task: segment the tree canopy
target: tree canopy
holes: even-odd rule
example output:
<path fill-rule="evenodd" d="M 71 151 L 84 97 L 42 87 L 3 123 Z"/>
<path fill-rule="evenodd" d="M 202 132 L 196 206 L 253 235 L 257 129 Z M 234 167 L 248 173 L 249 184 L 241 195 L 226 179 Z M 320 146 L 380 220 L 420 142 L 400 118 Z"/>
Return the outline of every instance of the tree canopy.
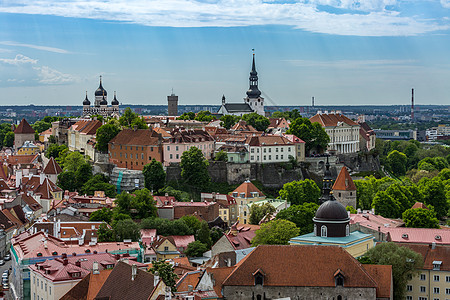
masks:
<path fill-rule="evenodd" d="M 158 274 L 163 282 L 167 285 L 166 286 L 170 287 L 172 292 L 176 292 L 176 286 L 175 288 L 176 281 L 178 277 L 174 272 L 173 266 L 169 263 L 162 260 L 158 261 L 154 261 L 152 264 L 152 268 L 149 270 L 153 275 Z"/>
<path fill-rule="evenodd" d="M 257 113 L 252 113 L 248 114 L 244 114 L 241 118 L 256 129 L 256 130 L 260 131 L 264 131 L 269 127 L 270 123 L 269 119 Z"/>
<path fill-rule="evenodd" d="M 117 196 L 115 201 L 116 205 L 116 209 L 118 213 L 130 215 L 134 219 L 142 219 L 152 217 L 156 217 L 156 208 L 154 200 L 149 190 L 145 188 L 141 190 L 137 190 L 132 194 L 124 191 L 124 192 Z"/>
<path fill-rule="evenodd" d="M 155 192 L 164 187 L 166 179 L 166 174 L 161 163 L 162 162 L 160 162 L 153 158 L 151 162 L 149 164 L 145 165 L 142 172 L 144 176 L 145 183 L 145 187 L 149 190 L 155 191 Z"/>
<path fill-rule="evenodd" d="M 300 235 L 301 235 L 313 232 L 314 226 L 313 219 L 317 210 L 319 205 L 315 203 L 305 203 L 298 205 L 292 205 L 286 209 L 281 210 L 276 216 L 277 219 L 284 219 L 292 222 L 298 227 L 300 231 Z"/>
<path fill-rule="evenodd" d="M 199 241 L 196 241 L 189 243 L 186 250 L 185 249 L 184 254 L 190 257 L 201 257 L 203 254 L 204 253 L 209 250 L 207 246 L 208 245 L 206 245 Z"/>
<path fill-rule="evenodd" d="M 306 179 L 304 180 L 294 181 L 284 184 L 282 189 L 279 192 L 280 198 L 288 201 L 293 205 L 302 204 L 306 202 L 313 202 L 317 203 L 320 196 L 320 189 L 314 181 L 310 179 Z"/>
<path fill-rule="evenodd" d="M 220 118 L 221 124 L 224 128 L 228 129 L 228 130 L 240 120 L 240 118 L 239 116 L 229 115 L 225 115 Z"/>
<path fill-rule="evenodd" d="M 300 231 L 293 222 L 287 220 L 281 219 L 278 219 L 262 224 L 260 229 L 256 231 L 256 235 L 252 240 L 252 246 L 263 245 L 261 244 L 276 245 L 287 245 L 290 239 L 294 237 L 299 235 Z"/>
<path fill-rule="evenodd" d="M 403 212 L 402 217 L 406 227 L 421 228 L 439 228 L 439 222 L 434 211 L 426 209 L 420 208 L 416 208 L 414 209 L 409 209 Z"/>
<path fill-rule="evenodd" d="M 127 128 L 131 128 L 144 129 L 148 129 L 148 127 L 143 118 L 144 117 L 141 117 L 136 113 L 132 111 L 130 107 L 126 107 L 122 115 L 119 119 L 119 121 L 120 125 Z"/>
<path fill-rule="evenodd" d="M 396 150 L 394 150 L 389 153 L 387 157 L 386 162 L 391 172 L 396 176 L 404 176 L 406 173 L 407 160 L 408 160 L 407 156 L 403 153 Z"/>
<path fill-rule="evenodd" d="M 307 118 L 299 117 L 294 120 L 290 125 L 290 127 L 287 133 L 292 134 L 305 141 L 305 147 L 306 153 L 314 149 L 321 151 L 326 149 L 329 142 L 329 137 L 323 128 L 319 123 L 313 123 Z"/>
<path fill-rule="evenodd" d="M 186 151 L 182 154 L 180 166 L 181 168 L 181 176 L 185 183 L 189 185 L 195 189 L 198 189 L 207 186 L 210 182 L 210 176 L 208 172 L 208 168 L 209 162 L 205 158 L 201 150 L 196 147 L 192 147 Z"/>
<path fill-rule="evenodd" d="M 108 143 L 121 131 L 120 127 L 116 124 L 112 122 L 108 122 L 97 129 L 96 136 L 96 144 L 95 146 L 97 150 L 101 152 L 106 153 L 108 152 Z"/>
<path fill-rule="evenodd" d="M 273 215 L 273 213 L 277 210 L 270 203 L 266 203 L 262 205 L 253 204 L 250 208 L 250 212 L 249 223 L 254 225 L 258 225 L 261 220 L 267 215 Z"/>

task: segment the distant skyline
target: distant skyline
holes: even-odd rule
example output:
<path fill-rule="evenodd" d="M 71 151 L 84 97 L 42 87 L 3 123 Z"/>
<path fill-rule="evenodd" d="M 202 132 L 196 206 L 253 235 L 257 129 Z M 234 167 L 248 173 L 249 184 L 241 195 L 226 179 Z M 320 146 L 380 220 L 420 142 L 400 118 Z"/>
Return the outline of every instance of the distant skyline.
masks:
<path fill-rule="evenodd" d="M 172 0 L 86 1 L 74 0 L 52 1 L 47 0 L 35 1 L 2 0 L 0 6 L 0 105 L 81 105 L 87 91 L 91 103 L 101 75 L 110 103 L 116 90 L 119 102 L 130 104 L 165 105 L 167 97 L 172 91 L 179 96 L 179 105 L 220 105 L 223 93 L 228 102 L 241 102 L 245 96 L 251 64 L 252 49 L 255 49 L 259 86 L 268 105 L 310 105 L 312 95 L 317 105 L 409 105 L 413 87 L 416 104 L 439 104 L 450 105 L 450 0 L 258 0 Z"/>

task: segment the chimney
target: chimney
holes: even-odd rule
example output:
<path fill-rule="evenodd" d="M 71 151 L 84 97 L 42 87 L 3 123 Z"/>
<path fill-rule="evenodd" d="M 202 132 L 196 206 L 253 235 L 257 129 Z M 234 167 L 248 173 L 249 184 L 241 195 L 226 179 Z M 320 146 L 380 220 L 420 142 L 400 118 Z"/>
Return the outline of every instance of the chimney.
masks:
<path fill-rule="evenodd" d="M 132 266 L 132 280 L 133 282 L 136 277 L 137 275 L 137 266 L 138 265 L 134 264 Z"/>
<path fill-rule="evenodd" d="M 64 259 L 68 258 L 67 257 L 67 254 L 66 253 L 62 253 L 61 257 Z"/>
<path fill-rule="evenodd" d="M 436 247 L 436 242 L 432 242 L 431 247 L 431 248 L 433 251 Z"/>
<path fill-rule="evenodd" d="M 65 258 L 63 260 L 63 264 L 65 267 L 68 263 L 68 260 L 69 259 Z"/>
<path fill-rule="evenodd" d="M 77 267 L 81 267 L 81 261 L 79 260 L 78 259 L 75 263 L 75 264 Z"/>
<path fill-rule="evenodd" d="M 93 274 L 95 274 L 95 275 L 100 273 L 99 270 L 99 266 L 98 262 L 94 261 L 93 264 Z"/>
<path fill-rule="evenodd" d="M 160 280 L 159 273 L 158 271 L 155 271 L 154 276 L 154 287 L 156 287 Z"/>
<path fill-rule="evenodd" d="M 191 293 L 193 292 L 193 286 L 192 285 L 188 285 L 188 292 Z"/>
<path fill-rule="evenodd" d="M 39 176 L 40 184 L 42 184 L 44 182 L 45 178 L 45 177 L 44 173 L 40 173 Z"/>

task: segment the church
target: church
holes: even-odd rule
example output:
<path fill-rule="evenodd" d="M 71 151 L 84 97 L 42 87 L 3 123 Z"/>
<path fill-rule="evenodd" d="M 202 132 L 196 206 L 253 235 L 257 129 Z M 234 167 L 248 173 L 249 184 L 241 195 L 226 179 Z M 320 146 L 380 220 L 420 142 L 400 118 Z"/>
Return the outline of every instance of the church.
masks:
<path fill-rule="evenodd" d="M 94 115 L 100 115 L 104 117 L 119 117 L 119 102 L 116 97 L 116 93 L 114 91 L 114 98 L 111 102 L 111 105 L 108 105 L 107 96 L 107 91 L 103 88 L 102 83 L 102 76 L 100 76 L 100 82 L 99 86 L 95 92 L 94 97 L 95 95 L 95 101 L 93 106 L 91 106 L 91 102 L 88 98 L 87 91 L 86 92 L 86 96 L 83 102 L 83 117 L 86 117 Z"/>
<path fill-rule="evenodd" d="M 251 70 L 249 80 L 249 89 L 246 93 L 248 97 L 244 98 L 244 103 L 226 103 L 225 95 L 222 98 L 222 105 L 217 113 L 223 115 L 233 115 L 240 116 L 254 112 L 260 115 L 265 116 L 264 103 L 264 98 L 261 97 L 261 92 L 258 87 L 258 74 L 256 70 L 255 59 L 255 54 L 253 53 L 252 69 Z"/>

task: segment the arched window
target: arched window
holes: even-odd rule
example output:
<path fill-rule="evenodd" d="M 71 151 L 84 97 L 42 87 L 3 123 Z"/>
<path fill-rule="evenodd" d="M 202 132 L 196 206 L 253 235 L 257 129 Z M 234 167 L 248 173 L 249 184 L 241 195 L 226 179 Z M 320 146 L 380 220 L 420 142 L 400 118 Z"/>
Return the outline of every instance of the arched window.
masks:
<path fill-rule="evenodd" d="M 349 230 L 349 226 L 347 223 L 346 228 L 346 236 L 349 236 L 349 232 L 350 234 Z"/>
<path fill-rule="evenodd" d="M 337 298 L 337 300 L 342 300 L 342 296 L 340 295 L 338 295 Z"/>
<path fill-rule="evenodd" d="M 318 235 L 317 230 L 317 226 L 318 225 L 314 224 L 314 235 L 317 236 Z"/>
<path fill-rule="evenodd" d="M 327 227 L 324 225 L 322 225 L 321 228 L 321 236 L 323 237 L 327 237 Z"/>

